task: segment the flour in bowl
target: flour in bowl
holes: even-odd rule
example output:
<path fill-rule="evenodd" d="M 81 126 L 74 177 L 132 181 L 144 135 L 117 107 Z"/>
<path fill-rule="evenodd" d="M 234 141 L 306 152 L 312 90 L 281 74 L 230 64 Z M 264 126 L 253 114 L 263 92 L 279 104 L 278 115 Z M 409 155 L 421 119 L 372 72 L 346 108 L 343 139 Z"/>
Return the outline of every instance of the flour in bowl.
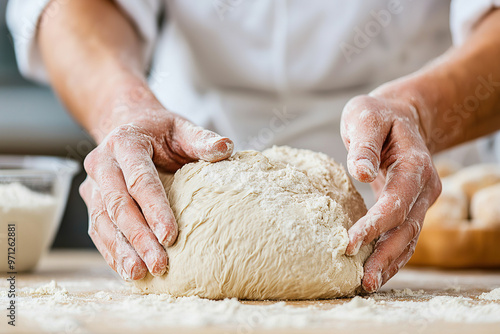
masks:
<path fill-rule="evenodd" d="M 33 268 L 37 262 L 50 239 L 51 228 L 55 227 L 54 221 L 57 209 L 57 201 L 53 196 L 36 192 L 19 183 L 11 183 L 7 184 L 0 184 L 0 245 L 2 254 L 6 254 L 0 260 L 0 272 L 15 271 L 23 271 Z M 9 268 L 7 258 L 9 243 L 14 240 L 9 240 L 8 230 L 9 224 L 15 224 L 15 264 L 13 268 Z"/>

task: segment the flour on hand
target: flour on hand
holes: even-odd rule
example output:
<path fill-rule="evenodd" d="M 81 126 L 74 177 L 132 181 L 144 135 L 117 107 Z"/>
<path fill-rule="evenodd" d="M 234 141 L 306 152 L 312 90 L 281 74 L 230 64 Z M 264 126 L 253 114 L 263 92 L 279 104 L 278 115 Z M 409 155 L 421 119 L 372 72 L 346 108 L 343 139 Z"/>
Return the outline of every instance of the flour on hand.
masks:
<path fill-rule="evenodd" d="M 346 256 L 345 251 L 349 241 L 347 231 L 367 211 L 363 200 L 342 167 L 324 154 L 284 147 L 274 147 L 263 152 L 249 151 L 239 152 L 229 159 L 215 163 L 201 161 L 186 165 L 174 175 L 161 175 L 179 228 L 179 235 L 175 244 L 167 249 L 169 260 L 169 271 L 161 277 L 148 276 L 134 284 L 144 292 L 166 293 L 176 296 L 196 296 L 213 299 L 234 298 L 259 300 L 272 299 L 311 299 L 350 296 L 360 291 L 364 262 L 372 250 L 372 245 L 364 246 L 356 256 Z"/>

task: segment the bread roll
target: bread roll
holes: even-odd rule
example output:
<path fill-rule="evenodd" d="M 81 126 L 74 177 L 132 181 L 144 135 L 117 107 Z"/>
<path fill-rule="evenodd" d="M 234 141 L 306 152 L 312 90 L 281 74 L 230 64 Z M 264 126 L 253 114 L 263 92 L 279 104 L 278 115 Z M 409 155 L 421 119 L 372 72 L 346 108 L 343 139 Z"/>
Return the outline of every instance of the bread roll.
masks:
<path fill-rule="evenodd" d="M 468 198 L 470 200 L 477 191 L 495 184 L 500 183 L 500 164 L 478 164 L 480 165 L 475 165 L 465 168 L 454 174 L 450 177 L 454 183 L 464 191 Z"/>
<path fill-rule="evenodd" d="M 467 197 L 460 187 L 457 186 L 453 181 L 448 178 L 442 178 L 443 189 L 441 194 L 433 205 L 429 209 L 425 217 L 424 228 L 441 227 L 454 227 L 463 226 L 467 220 L 468 216 L 468 204 Z"/>
<path fill-rule="evenodd" d="M 485 188 L 475 193 L 471 202 L 471 214 L 474 226 L 485 228 L 500 228 L 500 182 L 498 184 Z"/>

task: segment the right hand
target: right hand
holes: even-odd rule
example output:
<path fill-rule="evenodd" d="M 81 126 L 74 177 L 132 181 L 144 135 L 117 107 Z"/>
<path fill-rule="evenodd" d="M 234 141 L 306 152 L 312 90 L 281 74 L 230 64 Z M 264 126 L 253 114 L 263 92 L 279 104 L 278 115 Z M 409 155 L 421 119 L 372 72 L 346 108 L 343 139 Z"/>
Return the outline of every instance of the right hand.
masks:
<path fill-rule="evenodd" d="M 89 216 L 89 234 L 97 248 L 108 263 L 122 278 L 136 280 L 145 277 L 148 271 L 158 277 L 166 272 L 168 259 L 165 247 L 172 245 L 175 241 L 178 233 L 177 224 L 156 169 L 164 171 L 175 171 L 186 163 L 200 159 L 213 162 L 228 158 L 232 154 L 233 144 L 231 140 L 197 126 L 177 115 L 164 110 L 154 116 L 117 127 L 86 157 L 84 164 L 88 176 L 80 187 L 80 193 L 88 208 Z"/>

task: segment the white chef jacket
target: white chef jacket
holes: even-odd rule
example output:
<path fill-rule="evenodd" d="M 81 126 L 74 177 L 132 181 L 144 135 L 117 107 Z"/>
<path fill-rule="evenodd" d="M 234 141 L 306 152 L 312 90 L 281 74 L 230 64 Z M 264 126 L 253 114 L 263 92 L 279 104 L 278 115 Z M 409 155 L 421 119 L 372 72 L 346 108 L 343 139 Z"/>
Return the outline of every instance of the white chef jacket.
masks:
<path fill-rule="evenodd" d="M 495 6 L 500 6 L 500 0 L 266 0 L 115 0 L 137 28 L 145 42 L 143 51 L 150 67 L 150 84 L 157 97 L 165 106 L 198 124 L 214 130 L 233 139 L 238 149 L 250 148 L 259 149 L 275 144 L 283 144 L 325 152 L 345 164 L 346 152 L 339 134 L 341 110 L 350 97 L 369 91 L 378 85 L 416 70 L 446 50 L 453 43 L 462 44 L 476 22 Z M 35 40 L 38 18 L 49 0 L 9 0 L 7 20 L 14 38 L 19 68 L 25 76 L 43 82 L 48 80 Z M 58 8 L 70 0 L 56 0 L 57 4 L 49 15 L 57 15 Z"/>

